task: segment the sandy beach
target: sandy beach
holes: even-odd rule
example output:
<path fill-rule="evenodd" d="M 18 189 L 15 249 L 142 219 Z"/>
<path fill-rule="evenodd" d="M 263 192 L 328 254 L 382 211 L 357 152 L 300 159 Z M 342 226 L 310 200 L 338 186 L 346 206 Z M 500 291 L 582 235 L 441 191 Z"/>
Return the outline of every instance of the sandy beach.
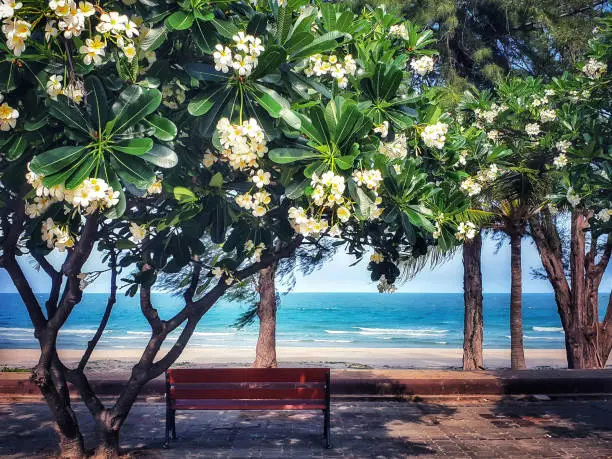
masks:
<path fill-rule="evenodd" d="M 277 351 L 279 366 L 328 366 L 334 368 L 364 368 L 429 369 L 452 369 L 461 367 L 462 349 L 402 348 L 349 348 L 327 347 L 279 347 Z M 254 349 L 250 348 L 205 349 L 199 348 L 187 348 L 174 366 L 191 367 L 249 366 L 254 358 Z M 138 349 L 95 350 L 90 361 L 89 370 L 95 372 L 124 372 L 129 370 L 139 357 L 142 351 Z M 528 368 L 566 368 L 565 350 L 559 349 L 530 349 L 525 351 Z M 1 349 L 0 354 L 0 365 L 12 368 L 30 368 L 37 362 L 39 350 L 23 349 Z M 509 368 L 510 364 L 510 351 L 505 349 L 486 349 L 484 353 L 485 367 L 489 369 Z M 82 354 L 82 350 L 59 350 L 60 357 L 68 365 L 77 362 Z"/>

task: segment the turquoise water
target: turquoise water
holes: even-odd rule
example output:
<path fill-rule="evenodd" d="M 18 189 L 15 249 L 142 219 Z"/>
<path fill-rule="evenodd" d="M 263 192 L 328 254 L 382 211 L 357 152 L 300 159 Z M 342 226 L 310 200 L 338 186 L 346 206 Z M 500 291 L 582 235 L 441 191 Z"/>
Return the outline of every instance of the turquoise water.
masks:
<path fill-rule="evenodd" d="M 406 347 L 458 348 L 462 346 L 463 318 L 463 294 L 428 294 L 300 293 L 291 293 L 283 296 L 279 307 L 277 340 L 279 346 L 378 347 Z M 205 315 L 191 341 L 190 347 L 219 348 L 253 348 L 257 337 L 257 323 L 238 331 L 232 325 L 246 305 L 220 301 Z M 526 348 L 563 348 L 564 341 L 563 333 L 552 294 L 524 294 L 524 335 Z M 138 299 L 119 296 L 106 331 L 98 346 L 102 348 L 122 348 L 143 347 L 150 334 L 147 323 L 140 313 Z M 37 344 L 24 306 L 17 294 L 0 294 L 0 348 L 36 348 Z M 84 347 L 95 331 L 106 304 L 106 294 L 85 294 L 82 303 L 78 305 L 59 336 L 59 345 L 65 348 L 79 349 Z M 485 348 L 508 348 L 510 343 L 509 334 L 509 294 L 486 294 L 484 300 Z M 164 294 L 154 294 L 153 301 L 162 318 L 168 318 L 181 307 L 181 298 Z M 600 304 L 607 304 L 609 295 L 600 295 Z"/>

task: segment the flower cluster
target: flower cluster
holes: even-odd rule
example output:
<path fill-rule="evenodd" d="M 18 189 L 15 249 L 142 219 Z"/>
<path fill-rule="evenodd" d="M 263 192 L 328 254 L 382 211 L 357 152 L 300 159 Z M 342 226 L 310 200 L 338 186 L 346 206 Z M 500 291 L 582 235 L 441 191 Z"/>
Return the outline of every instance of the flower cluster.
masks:
<path fill-rule="evenodd" d="M 85 94 L 85 89 L 83 81 L 79 80 L 73 80 L 64 86 L 62 82 L 64 77 L 60 75 L 51 75 L 47 81 L 46 88 L 47 93 L 52 100 L 57 100 L 58 95 L 63 95 L 69 98 L 76 103 L 80 103 L 83 101 Z"/>
<path fill-rule="evenodd" d="M 385 120 L 383 123 L 374 127 L 373 132 L 376 133 L 380 134 L 381 138 L 384 139 L 388 136 L 389 132 L 389 122 Z"/>
<path fill-rule="evenodd" d="M 267 185 L 271 184 L 271 173 L 263 170 L 264 169 L 260 169 L 249 178 L 254 183 L 257 188 L 262 188 Z"/>
<path fill-rule="evenodd" d="M 318 219 L 313 217 L 308 217 L 305 210 L 301 207 L 295 208 L 296 207 L 291 207 L 288 212 L 291 225 L 296 232 L 306 237 L 319 235 L 327 231 L 329 225 L 327 220 L 322 218 Z M 334 230 L 334 235 L 339 234 L 339 228 L 335 224 L 330 231 L 330 235 Z"/>
<path fill-rule="evenodd" d="M 245 170 L 258 167 L 258 159 L 262 158 L 268 151 L 263 129 L 259 125 L 256 120 L 252 118 L 239 124 L 232 124 L 228 118 L 221 118 L 217 125 L 217 129 L 222 147 L 222 157 L 229 162 L 230 167 L 236 170 Z"/>
<path fill-rule="evenodd" d="M 557 119 L 557 115 L 556 110 L 552 109 L 545 109 L 540 112 L 540 121 L 543 123 L 555 121 Z"/>
<path fill-rule="evenodd" d="M 410 63 L 411 69 L 420 76 L 424 76 L 433 71 L 434 67 L 434 61 L 431 57 L 427 56 L 423 56 L 418 59 L 412 59 Z"/>
<path fill-rule="evenodd" d="M 129 230 L 131 234 L 130 240 L 135 243 L 141 242 L 146 236 L 147 232 L 146 227 L 143 225 L 139 225 L 134 222 L 130 222 Z"/>
<path fill-rule="evenodd" d="M 375 252 L 371 255 L 370 260 L 370 261 L 376 264 L 378 264 L 382 263 L 385 259 L 384 254 L 377 252 Z"/>
<path fill-rule="evenodd" d="M 225 46 L 219 43 L 215 46 L 215 50 L 213 54 L 215 70 L 228 74 L 232 68 L 240 77 L 249 77 L 258 64 L 258 58 L 265 49 L 260 38 L 247 34 L 242 31 L 232 37 L 233 44 L 229 46 Z"/>
<path fill-rule="evenodd" d="M 593 58 L 590 58 L 587 62 L 582 68 L 582 72 L 589 78 L 594 79 L 600 78 L 604 74 L 606 73 L 608 65 Z"/>
<path fill-rule="evenodd" d="M 42 222 L 41 229 L 41 239 L 46 242 L 48 248 L 50 249 L 57 248 L 60 252 L 64 252 L 66 248 L 70 248 L 74 246 L 74 241 L 66 225 L 57 225 L 51 218 L 48 218 Z"/>
<path fill-rule="evenodd" d="M 612 216 L 612 209 L 606 209 L 604 208 L 599 211 L 595 216 L 596 219 L 604 223 L 605 223 L 609 222 Z"/>
<path fill-rule="evenodd" d="M 4 97 L 1 93 L 0 96 L 0 103 L 2 103 L 0 106 L 0 131 L 8 131 L 15 128 L 17 121 L 19 117 L 19 111 L 8 104 L 9 103 L 3 102 Z"/>
<path fill-rule="evenodd" d="M 539 135 L 541 131 L 540 125 L 536 123 L 527 123 L 525 127 L 525 132 L 531 137 L 535 137 Z"/>
<path fill-rule="evenodd" d="M 435 124 L 426 126 L 421 134 L 421 137 L 425 144 L 427 146 L 431 148 L 443 149 L 446 139 L 446 135 L 448 131 L 448 125 L 442 122 L 438 122 Z"/>
<path fill-rule="evenodd" d="M 495 164 L 491 164 L 487 169 L 483 169 L 478 172 L 475 177 L 469 177 L 462 182 L 460 186 L 460 189 L 468 194 L 468 196 L 473 196 L 479 194 L 482 190 L 483 186 L 497 178 L 501 172 L 499 167 Z"/>
<path fill-rule="evenodd" d="M 268 206 L 271 202 L 271 195 L 267 191 L 263 190 L 253 193 L 254 194 L 247 193 L 236 196 L 235 201 L 240 207 L 251 211 L 254 217 L 262 217 L 268 212 L 269 208 Z"/>
<path fill-rule="evenodd" d="M 50 188 L 45 187 L 42 182 L 43 177 L 29 170 L 26 176 L 26 180 L 35 189 L 36 197 L 30 202 L 26 202 L 26 214 L 32 218 L 38 217 L 42 214 L 53 204 L 57 202 L 65 202 L 86 215 L 90 214 L 97 210 L 104 210 L 114 206 L 118 203 L 120 192 L 114 190 L 103 179 L 97 178 L 89 178 L 84 181 L 74 189 L 67 189 L 62 185 L 57 185 Z"/>
<path fill-rule="evenodd" d="M 2 25 L 2 31 L 6 38 L 6 45 L 13 53 L 17 57 L 21 56 L 26 47 L 26 40 L 30 37 L 31 33 L 32 24 L 24 20 L 17 19 L 14 15 L 5 19 Z M 8 13 L 8 7 L 5 12 Z"/>
<path fill-rule="evenodd" d="M 572 145 L 570 141 L 566 140 L 560 140 L 562 141 L 557 141 L 555 144 L 555 148 L 561 153 L 567 153 L 569 149 Z"/>
<path fill-rule="evenodd" d="M 581 199 L 580 197 L 575 191 L 572 187 L 569 187 L 567 191 L 566 198 L 572 207 L 575 207 L 580 203 Z"/>
<path fill-rule="evenodd" d="M 317 206 L 332 207 L 337 204 L 340 205 L 344 203 L 344 198 L 343 194 L 346 188 L 345 180 L 343 176 L 339 175 L 335 175 L 332 171 L 326 171 L 320 178 L 314 173 L 311 179 L 311 185 L 313 188 L 312 198 Z M 344 221 L 348 220 L 348 217 Z"/>
<path fill-rule="evenodd" d="M 310 57 L 307 66 L 304 70 L 305 75 L 309 76 L 323 76 L 328 75 L 335 79 L 340 88 L 346 88 L 348 85 L 348 79 L 347 75 L 354 76 L 357 71 L 357 64 L 351 54 L 347 54 L 342 60 L 334 54 L 328 56 L 324 56 L 319 53 Z"/>
<path fill-rule="evenodd" d="M 468 221 L 469 222 L 461 222 L 458 226 L 457 231 L 455 234 L 456 239 L 460 241 L 469 240 L 473 239 L 476 235 L 476 227 L 473 223 Z"/>
<path fill-rule="evenodd" d="M 257 262 L 261 262 L 261 256 L 265 248 L 265 243 L 260 243 L 256 245 L 253 240 L 247 240 L 244 245 L 244 250 Z"/>
<path fill-rule="evenodd" d="M 482 122 L 485 122 L 489 124 L 492 124 L 500 113 L 506 110 L 507 108 L 506 106 L 493 103 L 489 110 L 475 109 L 475 113 L 477 120 L 477 127 L 482 127 Z"/>
<path fill-rule="evenodd" d="M 403 24 L 397 24 L 390 27 L 389 34 L 394 37 L 402 38 L 404 40 L 409 40 L 409 34 L 405 24 L 401 23 Z"/>
<path fill-rule="evenodd" d="M 355 181 L 358 186 L 366 186 L 370 190 L 371 190 L 375 193 L 377 193 L 378 188 L 383 179 L 381 172 L 377 169 L 372 169 L 368 170 L 355 170 L 352 175 Z"/>
<path fill-rule="evenodd" d="M 212 271 L 213 276 L 217 279 L 219 279 L 224 276 L 226 276 L 226 279 L 224 280 L 225 284 L 229 286 L 232 285 L 235 279 L 234 279 L 231 274 L 228 270 L 217 266 Z"/>
<path fill-rule="evenodd" d="M 388 158 L 392 160 L 397 159 L 402 159 L 406 158 L 408 154 L 407 141 L 406 135 L 402 133 L 402 134 L 396 136 L 393 142 L 382 143 L 380 147 L 380 152 Z"/>
<path fill-rule="evenodd" d="M 560 169 L 566 166 L 568 162 L 568 160 L 567 156 L 565 153 L 561 153 L 553 160 L 553 164 L 555 168 Z"/>
<path fill-rule="evenodd" d="M 379 293 L 394 293 L 397 289 L 395 285 L 391 283 L 388 282 L 385 275 L 383 274 L 380 278 L 377 287 Z"/>

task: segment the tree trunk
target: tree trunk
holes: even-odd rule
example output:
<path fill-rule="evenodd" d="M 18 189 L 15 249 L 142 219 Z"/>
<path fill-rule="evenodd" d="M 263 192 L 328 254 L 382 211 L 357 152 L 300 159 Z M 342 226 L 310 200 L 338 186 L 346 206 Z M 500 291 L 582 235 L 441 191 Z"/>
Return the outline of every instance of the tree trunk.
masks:
<path fill-rule="evenodd" d="M 95 429 L 97 444 L 94 454 L 95 459 L 109 459 L 119 457 L 120 453 L 119 438 L 120 427 L 125 419 L 113 415 L 113 411 L 105 409 L 96 416 L 95 423 Z"/>
<path fill-rule="evenodd" d="M 481 260 L 482 237 L 479 231 L 471 241 L 466 241 L 463 246 L 464 286 L 464 304 L 465 308 L 464 317 L 463 367 L 463 370 L 475 370 L 484 369 L 483 364 L 483 306 L 482 283 Z"/>
<path fill-rule="evenodd" d="M 511 243 L 511 284 L 510 307 L 511 356 L 511 369 L 526 369 L 524 354 L 523 337 L 522 304 L 522 278 L 521 255 L 521 232 L 514 230 L 510 233 Z"/>
<path fill-rule="evenodd" d="M 257 314 L 259 319 L 259 335 L 256 348 L 256 356 L 253 367 L 258 368 L 277 368 L 276 349 L 276 313 L 277 309 L 275 285 L 275 276 L 276 266 L 272 265 L 259 271 L 259 291 L 260 299 L 257 310 Z"/>

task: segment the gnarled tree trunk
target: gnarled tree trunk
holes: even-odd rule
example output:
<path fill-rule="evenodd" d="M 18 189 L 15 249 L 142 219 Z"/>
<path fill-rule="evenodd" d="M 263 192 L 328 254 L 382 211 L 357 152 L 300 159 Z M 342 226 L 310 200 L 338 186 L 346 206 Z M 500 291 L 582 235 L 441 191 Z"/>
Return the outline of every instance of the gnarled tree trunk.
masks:
<path fill-rule="evenodd" d="M 521 231 L 513 228 L 510 232 L 511 246 L 511 284 L 510 307 L 510 322 L 511 344 L 511 369 L 526 369 L 524 353 L 523 338 L 522 299 L 522 278 L 521 255 L 521 241 L 522 235 Z"/>
<path fill-rule="evenodd" d="M 463 370 L 473 370 L 484 369 L 483 364 L 483 306 L 482 283 L 481 260 L 482 238 L 480 230 L 471 241 L 466 241 L 463 246 L 464 284 L 464 330 L 463 353 Z"/>
<path fill-rule="evenodd" d="M 548 277 L 554 290 L 558 309 L 565 335 L 566 354 L 569 368 L 604 368 L 612 347 L 612 300 L 608 305 L 604 320 L 600 323 L 598 315 L 598 290 L 612 252 L 612 242 L 609 236 L 598 263 L 596 261 L 598 251 L 596 238 L 592 238 L 591 247 L 586 251 L 586 238 L 592 213 L 574 209 L 571 216 L 570 263 L 570 281 L 566 277 L 563 264 L 563 247 L 555 224 L 549 212 L 544 209 L 540 216 L 530 219 L 531 231 Z"/>
<path fill-rule="evenodd" d="M 275 285 L 275 280 L 276 264 L 259 270 L 259 284 L 258 288 L 260 299 L 257 309 L 257 313 L 259 320 L 259 334 L 256 349 L 256 357 L 252 367 L 261 368 L 277 368 L 276 349 L 276 317 L 277 307 Z"/>

